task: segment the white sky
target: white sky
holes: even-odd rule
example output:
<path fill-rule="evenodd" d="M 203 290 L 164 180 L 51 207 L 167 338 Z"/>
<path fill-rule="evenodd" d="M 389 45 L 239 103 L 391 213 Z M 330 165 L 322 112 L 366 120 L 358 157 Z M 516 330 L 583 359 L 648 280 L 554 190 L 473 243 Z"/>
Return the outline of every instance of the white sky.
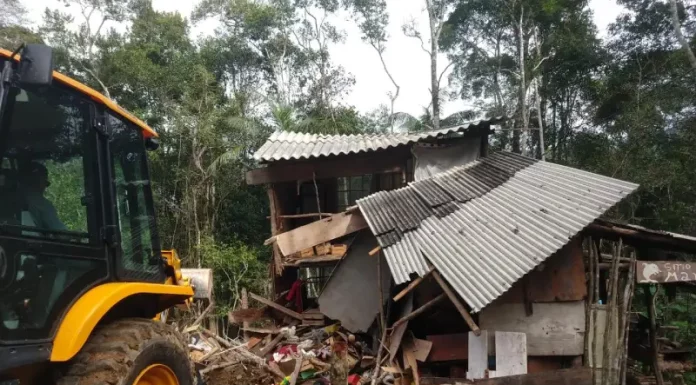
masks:
<path fill-rule="evenodd" d="M 389 39 L 385 56 L 385 60 L 396 81 L 401 87 L 400 97 L 396 102 L 395 110 L 420 115 L 429 103 L 429 57 L 421 50 L 419 41 L 404 36 L 401 30 L 402 25 L 412 19 L 416 20 L 425 35 L 428 21 L 424 11 L 424 0 L 387 0 L 390 23 L 388 27 Z M 332 21 L 347 34 L 345 43 L 331 48 L 332 60 L 343 67 L 354 76 L 356 83 L 344 103 L 357 107 L 361 112 L 369 112 L 388 102 L 387 92 L 393 90 L 393 86 L 384 72 L 376 52 L 368 45 L 361 40 L 358 28 L 349 18 L 348 14 L 342 13 Z M 621 10 L 614 0 L 590 0 L 590 6 L 594 13 L 595 23 L 603 36 L 608 25 L 615 20 Z M 186 17 L 190 14 L 198 0 L 153 0 L 154 9 L 162 11 L 177 11 Z M 62 7 L 58 0 L 24 0 L 23 3 L 30 13 L 31 19 L 38 25 L 41 21 L 44 9 Z M 465 101 L 444 101 L 443 116 L 471 107 Z M 193 30 L 196 35 L 213 33 L 213 27 L 197 27 Z M 447 65 L 444 55 L 440 60 L 442 69 Z M 447 80 L 445 75 L 442 86 L 446 87 Z"/>

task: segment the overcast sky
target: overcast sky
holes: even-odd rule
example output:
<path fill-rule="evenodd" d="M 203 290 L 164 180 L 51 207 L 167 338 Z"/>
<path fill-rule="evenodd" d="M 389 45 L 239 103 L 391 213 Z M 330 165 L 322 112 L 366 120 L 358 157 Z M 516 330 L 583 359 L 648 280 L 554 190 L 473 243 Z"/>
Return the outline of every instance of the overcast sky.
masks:
<path fill-rule="evenodd" d="M 426 35 L 427 19 L 424 10 L 424 0 L 387 0 L 390 23 L 388 27 L 389 39 L 385 56 L 385 60 L 401 89 L 400 96 L 396 103 L 396 110 L 420 115 L 429 102 L 429 57 L 421 50 L 419 41 L 404 36 L 400 26 L 414 18 Z M 362 42 L 358 28 L 349 19 L 348 14 L 339 14 L 333 22 L 347 34 L 345 43 L 332 47 L 331 54 L 334 62 L 344 67 L 355 78 L 356 84 L 344 103 L 357 107 L 361 112 L 368 112 L 389 101 L 386 93 L 394 88 L 383 70 L 376 52 L 368 45 Z M 608 25 L 615 20 L 621 10 L 614 0 L 590 0 L 590 6 L 594 12 L 595 23 L 603 36 Z M 177 11 L 186 17 L 190 14 L 198 0 L 153 0 L 154 9 L 164 11 Z M 38 24 L 46 7 L 56 8 L 61 6 L 58 0 L 23 0 L 33 21 Z M 445 101 L 443 111 L 445 115 L 470 107 L 465 101 Z M 214 33 L 214 27 L 198 27 L 192 31 L 196 35 Z M 444 55 L 441 59 L 443 68 L 447 64 Z"/>

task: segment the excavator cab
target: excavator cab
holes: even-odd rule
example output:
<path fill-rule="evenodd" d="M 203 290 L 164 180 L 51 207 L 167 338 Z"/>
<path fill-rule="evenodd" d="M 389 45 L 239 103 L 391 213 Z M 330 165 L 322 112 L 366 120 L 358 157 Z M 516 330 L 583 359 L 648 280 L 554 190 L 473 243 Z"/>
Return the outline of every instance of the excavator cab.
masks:
<path fill-rule="evenodd" d="M 185 343 L 176 331 L 152 319 L 159 313 L 190 298 L 194 292 L 182 279 L 176 252 L 162 252 L 159 240 L 147 158 L 148 149 L 155 148 L 156 133 L 144 123 L 99 93 L 76 81 L 52 71 L 52 51 L 44 45 L 28 45 L 20 52 L 0 51 L 1 84 L 0 97 L 0 383 L 41 384 L 193 384 Z"/>

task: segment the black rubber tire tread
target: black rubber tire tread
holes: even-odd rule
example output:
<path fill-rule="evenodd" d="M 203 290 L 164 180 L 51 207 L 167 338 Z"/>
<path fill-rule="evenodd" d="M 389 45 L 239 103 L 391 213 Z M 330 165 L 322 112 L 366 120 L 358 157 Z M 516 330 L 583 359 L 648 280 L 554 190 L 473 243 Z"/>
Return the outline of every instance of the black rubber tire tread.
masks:
<path fill-rule="evenodd" d="M 75 358 L 69 362 L 68 367 L 56 381 L 56 385 L 131 385 L 139 373 L 149 365 L 157 363 L 167 364 L 176 374 L 180 385 L 193 385 L 193 367 L 188 355 L 187 345 L 181 334 L 172 327 L 161 322 L 140 318 L 128 318 L 115 321 L 97 328 Z"/>

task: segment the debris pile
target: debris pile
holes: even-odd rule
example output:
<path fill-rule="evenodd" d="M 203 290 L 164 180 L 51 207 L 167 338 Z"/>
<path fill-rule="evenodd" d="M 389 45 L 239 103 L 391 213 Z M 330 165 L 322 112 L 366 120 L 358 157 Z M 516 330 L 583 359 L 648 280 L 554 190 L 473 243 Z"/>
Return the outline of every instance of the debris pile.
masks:
<path fill-rule="evenodd" d="M 252 329 L 246 332 L 248 340 L 224 338 L 204 329 L 197 329 L 189 334 L 190 344 L 190 356 L 204 382 L 209 385 L 236 384 L 281 384 L 285 385 L 306 384 L 349 384 L 353 385 L 370 383 L 373 376 L 376 362 L 374 351 L 363 339 L 351 334 L 337 323 L 321 327 L 306 325 L 288 326 L 277 329 Z M 383 372 L 379 383 L 393 384 L 394 370 Z"/>

